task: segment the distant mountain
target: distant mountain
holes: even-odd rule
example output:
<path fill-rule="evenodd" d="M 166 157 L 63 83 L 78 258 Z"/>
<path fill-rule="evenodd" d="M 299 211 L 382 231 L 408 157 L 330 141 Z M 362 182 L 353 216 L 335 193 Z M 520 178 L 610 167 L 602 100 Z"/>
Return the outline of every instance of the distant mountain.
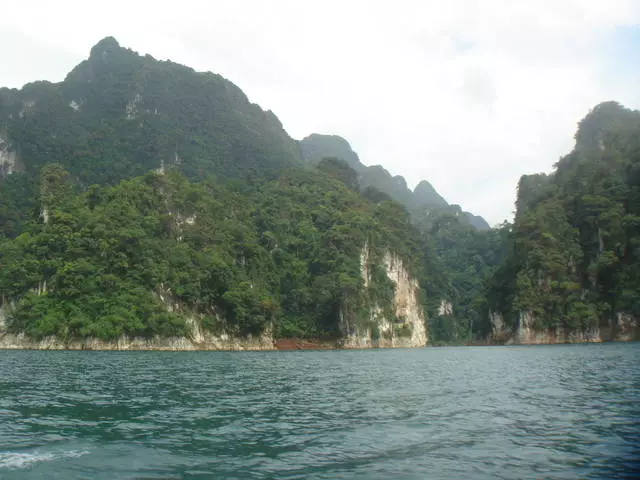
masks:
<path fill-rule="evenodd" d="M 313 133 L 302 140 L 299 143 L 303 159 L 314 164 L 319 163 L 323 158 L 334 157 L 346 161 L 350 167 L 359 172 L 368 167 L 362 164 L 356 152 L 353 151 L 349 143 L 342 137 L 335 135 L 326 135 Z"/>
<path fill-rule="evenodd" d="M 487 230 L 491 228 L 487 221 L 481 216 L 475 215 L 469 212 L 464 211 L 463 214 L 467 219 L 470 224 L 479 230 Z"/>
<path fill-rule="evenodd" d="M 405 178 L 399 175 L 393 176 L 383 167 L 379 165 L 371 166 L 364 165 L 345 139 L 336 135 L 326 135 L 314 133 L 300 141 L 300 149 L 304 160 L 316 164 L 324 158 L 333 157 L 346 161 L 359 175 L 359 182 L 362 189 L 371 186 L 387 194 L 395 200 L 405 205 L 411 212 L 421 214 L 421 210 L 449 206 L 448 202 L 442 197 L 428 181 L 422 180 L 413 191 L 408 188 Z M 459 207 L 455 206 L 461 215 L 471 225 L 480 230 L 485 230 L 490 228 L 487 222 L 481 217 L 462 211 Z"/>
<path fill-rule="evenodd" d="M 441 196 L 429 182 L 422 180 L 416 187 L 413 192 L 417 202 L 422 205 L 446 206 L 448 204 L 445 199 Z"/>

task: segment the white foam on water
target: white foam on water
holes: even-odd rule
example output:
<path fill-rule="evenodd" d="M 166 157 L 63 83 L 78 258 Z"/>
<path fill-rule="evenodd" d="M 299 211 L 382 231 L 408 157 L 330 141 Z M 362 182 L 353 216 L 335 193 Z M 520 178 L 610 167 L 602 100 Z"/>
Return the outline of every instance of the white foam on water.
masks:
<path fill-rule="evenodd" d="M 6 468 L 9 469 L 20 469 L 27 468 L 36 463 L 52 461 L 58 459 L 73 458 L 77 458 L 90 452 L 84 451 L 72 450 L 73 451 L 61 452 L 34 452 L 30 453 L 10 452 L 0 452 L 0 469 Z"/>

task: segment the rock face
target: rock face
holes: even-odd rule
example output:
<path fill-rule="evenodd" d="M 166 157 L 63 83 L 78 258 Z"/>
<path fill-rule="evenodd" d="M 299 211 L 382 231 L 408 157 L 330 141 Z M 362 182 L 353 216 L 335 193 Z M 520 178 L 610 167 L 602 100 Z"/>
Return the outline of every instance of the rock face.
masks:
<path fill-rule="evenodd" d="M 383 309 L 377 305 L 371 305 L 369 311 L 369 320 L 365 326 L 349 323 L 343 315 L 340 326 L 343 333 L 342 347 L 347 348 L 412 348 L 426 346 L 428 339 L 424 315 L 418 298 L 419 287 L 417 280 L 411 277 L 402 260 L 391 252 L 386 252 L 382 261 L 388 278 L 395 283 L 395 291 L 393 301 L 393 309 L 396 317 L 399 321 L 395 322 L 384 314 Z M 370 283 L 371 275 L 368 265 L 368 258 L 369 254 L 368 245 L 364 245 L 361 255 L 361 272 L 366 287 Z"/>
<path fill-rule="evenodd" d="M 489 316 L 492 331 L 490 341 L 498 343 L 503 343 L 507 341 L 511 338 L 511 333 L 508 329 L 505 323 L 502 313 L 498 312 L 494 312 L 490 311 Z"/>
<path fill-rule="evenodd" d="M 451 302 L 443 299 L 443 301 L 442 299 L 438 308 L 438 315 L 441 316 L 449 316 L 453 315 L 453 306 Z"/>
<path fill-rule="evenodd" d="M 224 332 L 212 333 L 202 328 L 200 320 L 194 315 L 188 315 L 183 306 L 173 300 L 170 292 L 161 287 L 157 293 L 159 298 L 169 311 L 179 311 L 185 315 L 189 333 L 182 337 L 173 337 L 133 338 L 124 336 L 112 341 L 90 338 L 66 341 L 55 337 L 48 337 L 38 340 L 33 340 L 22 333 L 16 334 L 7 332 L 6 321 L 14 306 L 12 302 L 0 303 L 0 349 L 86 350 L 275 350 L 275 344 L 271 328 L 259 335 L 240 338 Z M 424 314 L 418 297 L 419 283 L 410 274 L 401 258 L 390 252 L 386 252 L 382 261 L 387 276 L 395 285 L 392 307 L 394 317 L 389 319 L 380 306 L 374 304 L 369 307 L 369 317 L 365 326 L 349 324 L 343 316 L 340 326 L 344 336 L 338 346 L 351 349 L 366 348 L 407 348 L 422 347 L 427 344 L 428 339 Z M 371 273 L 368 266 L 368 246 L 364 247 L 361 256 L 361 272 L 366 287 L 371 280 Z M 46 285 L 42 284 L 35 291 L 39 294 L 46 292 Z"/>
<path fill-rule="evenodd" d="M 0 179 L 5 178 L 19 169 L 16 153 L 11 150 L 7 141 L 0 135 Z"/>
<path fill-rule="evenodd" d="M 197 342 L 193 339 L 185 337 L 155 338 L 136 338 L 122 337 L 115 341 L 106 341 L 95 338 L 89 338 L 65 342 L 51 336 L 37 341 L 27 338 L 22 334 L 17 335 L 4 333 L 0 333 L 0 348 L 5 349 L 69 350 L 159 350 L 178 351 L 201 350 L 274 350 L 273 340 L 270 335 L 264 335 L 259 337 L 239 339 L 225 335 L 216 336 L 210 335 L 206 336 L 202 342 Z"/>
<path fill-rule="evenodd" d="M 629 341 L 640 340 L 640 322 L 638 318 L 626 313 L 618 313 L 616 317 L 616 322 L 614 330 L 614 339 L 620 341 Z"/>
<path fill-rule="evenodd" d="M 562 328 L 550 329 L 534 329 L 535 317 L 531 312 L 520 312 L 519 325 L 515 335 L 506 342 L 508 344 L 548 344 L 571 343 L 597 343 L 602 342 L 599 329 L 597 328 L 581 331 L 568 331 Z"/>
<path fill-rule="evenodd" d="M 618 313 L 614 320 L 610 320 L 607 325 L 603 325 L 584 330 L 570 330 L 560 327 L 553 329 L 535 329 L 535 316 L 530 312 L 520 312 L 517 329 L 513 332 L 506 327 L 503 316 L 500 312 L 489 312 L 492 328 L 492 332 L 489 343 L 503 343 L 509 345 L 519 344 L 524 345 L 548 344 L 585 343 L 597 343 L 609 341 L 632 341 L 640 339 L 640 323 L 635 316 L 623 313 Z"/>

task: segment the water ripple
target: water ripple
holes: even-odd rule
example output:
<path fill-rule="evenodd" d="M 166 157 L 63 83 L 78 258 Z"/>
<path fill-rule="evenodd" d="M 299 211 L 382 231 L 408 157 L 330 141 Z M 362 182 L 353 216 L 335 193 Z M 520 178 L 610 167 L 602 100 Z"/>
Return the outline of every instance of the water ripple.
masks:
<path fill-rule="evenodd" d="M 603 345 L 313 352 L 0 352 L 0 478 L 16 479 L 63 478 L 368 478 L 532 478 L 636 478 L 640 471 L 640 344 Z"/>

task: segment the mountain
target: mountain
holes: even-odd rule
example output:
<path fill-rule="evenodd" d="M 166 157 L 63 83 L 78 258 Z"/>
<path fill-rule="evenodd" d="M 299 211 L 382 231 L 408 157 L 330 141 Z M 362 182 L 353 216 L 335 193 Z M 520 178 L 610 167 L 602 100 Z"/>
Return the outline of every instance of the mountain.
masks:
<path fill-rule="evenodd" d="M 464 211 L 463 214 L 466 218 L 470 225 L 474 227 L 479 230 L 488 230 L 491 228 L 487 221 L 481 216 L 475 215 L 469 212 Z"/>
<path fill-rule="evenodd" d="M 301 161 L 298 144 L 288 136 L 275 115 L 251 103 L 239 88 L 219 75 L 196 72 L 188 67 L 143 56 L 119 46 L 116 40 L 109 37 L 92 47 L 89 58 L 73 69 L 62 83 L 37 82 L 26 85 L 20 90 L 0 89 L 0 153 L 0 171 L 23 170 L 33 175 L 46 163 L 59 163 L 84 185 L 92 183 L 113 184 L 154 169 L 177 168 L 192 179 L 212 174 L 225 178 L 244 178 L 248 175 L 273 176 L 282 169 Z"/>
<path fill-rule="evenodd" d="M 416 187 L 413 192 L 415 198 L 415 202 L 420 205 L 441 207 L 442 206 L 447 206 L 448 204 L 445 199 L 441 196 L 429 182 L 422 180 Z"/>
<path fill-rule="evenodd" d="M 35 82 L 19 90 L 0 89 L 0 348 L 158 349 L 272 349 L 276 340 L 284 338 L 314 339 L 350 348 L 424 346 L 428 338 L 422 300 L 421 239 L 403 206 L 384 197 L 372 200 L 353 188 L 351 169 L 340 161 L 322 163 L 316 168 L 301 160 L 299 145 L 286 134 L 276 116 L 251 103 L 240 89 L 222 77 L 140 55 L 119 46 L 113 38 L 106 38 L 93 47 L 89 56 L 60 83 Z"/>
<path fill-rule="evenodd" d="M 352 149 L 349 143 L 342 137 L 335 135 L 324 135 L 313 133 L 299 142 L 301 153 L 303 159 L 314 164 L 318 163 L 324 158 L 328 158 L 332 157 L 344 160 L 353 169 L 359 172 L 367 168 L 361 162 L 358 155 Z"/>
<path fill-rule="evenodd" d="M 313 164 L 320 165 L 324 162 L 340 159 L 353 171 L 363 195 L 371 199 L 390 198 L 404 205 L 411 215 L 413 224 L 421 231 L 421 253 L 422 269 L 425 273 L 422 283 L 425 294 L 424 303 L 428 318 L 430 338 L 434 344 L 459 343 L 471 341 L 478 332 L 483 320 L 479 307 L 484 297 L 485 284 L 505 255 L 505 232 L 501 229 L 490 229 L 484 219 L 462 211 L 459 205 L 449 205 L 430 183 L 423 180 L 416 187 L 414 191 L 410 190 L 402 176 L 393 176 L 381 166 L 365 166 L 346 140 L 336 135 L 313 134 L 300 141 L 302 155 L 305 160 Z"/>
<path fill-rule="evenodd" d="M 487 302 L 494 337 L 513 336 L 515 341 L 523 343 L 546 343 L 574 341 L 628 340 L 639 336 L 640 295 L 640 112 L 626 109 L 614 102 L 606 102 L 595 107 L 579 124 L 574 150 L 560 160 L 550 175 L 530 175 L 521 177 L 518 188 L 517 209 L 511 236 L 511 251 L 488 285 Z"/>
<path fill-rule="evenodd" d="M 341 137 L 312 136 L 299 143 L 289 137 L 275 116 L 250 103 L 240 89 L 221 77 L 134 53 L 107 37 L 61 83 L 35 82 L 18 89 L 0 89 L 0 348 L 159 349 L 273 349 L 281 339 L 352 348 L 422 346 L 426 344 L 513 341 L 524 343 L 635 338 L 638 333 L 640 260 L 640 114 L 610 102 L 598 106 L 580 123 L 574 151 L 559 161 L 555 172 L 520 179 L 515 224 L 487 230 L 474 229 L 458 205 L 448 205 L 426 181 L 411 191 L 402 177 L 393 177 L 382 166 L 366 167 Z"/>
<path fill-rule="evenodd" d="M 419 213 L 425 209 L 445 207 L 449 205 L 428 181 L 422 180 L 413 191 L 408 188 L 406 181 L 401 175 L 393 176 L 383 167 L 379 165 L 373 166 L 365 166 L 345 139 L 336 135 L 325 135 L 313 133 L 299 142 L 303 159 L 313 164 L 317 164 L 324 158 L 337 158 L 343 160 L 359 174 L 359 182 L 362 189 L 373 187 L 406 206 L 411 213 Z M 464 220 L 479 230 L 486 230 L 490 228 L 488 224 L 483 218 L 461 210 L 457 207 Z"/>

